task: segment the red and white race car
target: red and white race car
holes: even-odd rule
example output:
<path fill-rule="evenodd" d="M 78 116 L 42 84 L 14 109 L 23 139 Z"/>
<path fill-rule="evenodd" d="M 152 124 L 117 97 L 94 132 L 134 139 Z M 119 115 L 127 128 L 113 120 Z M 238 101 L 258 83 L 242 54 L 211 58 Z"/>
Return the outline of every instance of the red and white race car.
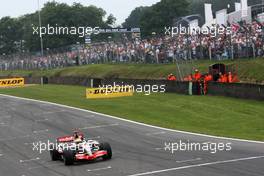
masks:
<path fill-rule="evenodd" d="M 85 140 L 84 137 L 83 133 L 79 132 L 74 132 L 74 135 L 70 136 L 65 136 L 57 138 L 57 144 L 54 148 L 54 146 L 50 146 L 50 154 L 52 161 L 61 160 L 63 160 L 65 165 L 72 165 L 75 163 L 73 162 L 82 161 L 90 161 L 98 159 L 96 158 L 101 158 L 104 160 L 108 160 L 112 158 L 112 150 L 110 144 L 105 142 L 101 143 L 97 141 L 93 140 Z"/>

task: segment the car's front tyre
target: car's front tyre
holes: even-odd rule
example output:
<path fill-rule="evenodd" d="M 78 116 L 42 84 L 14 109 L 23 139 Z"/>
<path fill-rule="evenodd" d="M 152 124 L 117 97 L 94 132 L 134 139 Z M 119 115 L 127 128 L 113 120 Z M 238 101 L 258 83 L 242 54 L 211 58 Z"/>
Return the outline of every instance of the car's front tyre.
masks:
<path fill-rule="evenodd" d="M 59 152 L 55 149 L 51 150 L 50 149 L 50 153 L 51 159 L 52 161 L 56 161 L 61 159 L 61 156 Z"/>
<path fill-rule="evenodd" d="M 67 165 L 73 165 L 75 160 L 75 152 L 71 150 L 64 150 L 63 155 L 64 164 Z"/>
<path fill-rule="evenodd" d="M 100 143 L 100 150 L 104 150 L 107 151 L 107 154 L 101 157 L 105 160 L 108 160 L 112 158 L 112 150 L 110 144 L 106 142 L 102 143 Z"/>

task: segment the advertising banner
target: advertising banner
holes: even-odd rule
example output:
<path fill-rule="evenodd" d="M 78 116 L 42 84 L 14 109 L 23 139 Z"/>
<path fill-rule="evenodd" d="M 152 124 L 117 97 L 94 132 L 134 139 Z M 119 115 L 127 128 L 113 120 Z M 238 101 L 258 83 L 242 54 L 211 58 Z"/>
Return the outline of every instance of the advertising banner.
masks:
<path fill-rule="evenodd" d="M 102 88 L 87 88 L 86 91 L 86 98 L 90 99 L 107 98 L 121 97 L 128 96 L 133 96 L 134 91 L 133 90 L 131 86 L 123 86 L 125 87 L 120 87 Z"/>
<path fill-rule="evenodd" d="M 24 78 L 11 78 L 9 79 L 0 79 L 0 88 L 7 87 L 23 86 L 24 86 Z"/>

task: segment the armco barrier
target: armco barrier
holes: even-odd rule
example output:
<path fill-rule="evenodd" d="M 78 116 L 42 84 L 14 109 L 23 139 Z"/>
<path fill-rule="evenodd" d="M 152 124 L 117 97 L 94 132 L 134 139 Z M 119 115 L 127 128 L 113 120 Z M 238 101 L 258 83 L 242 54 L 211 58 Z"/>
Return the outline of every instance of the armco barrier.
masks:
<path fill-rule="evenodd" d="M 247 99 L 260 100 L 264 100 L 264 85 L 253 84 L 241 83 L 234 83 L 230 84 L 211 82 L 213 83 L 209 83 L 208 88 L 209 92 L 207 93 L 210 95 L 221 96 L 225 96 L 239 98 Z M 154 85 L 154 84 L 158 85 L 158 86 L 163 84 L 166 85 L 166 92 L 173 93 L 188 94 L 189 83 L 187 82 L 168 81 L 166 80 L 150 80 L 130 79 L 112 79 L 108 80 L 102 80 L 102 84 L 105 85 L 109 84 L 113 85 L 114 81 L 117 84 L 125 84 L 134 85 L 134 86 L 138 84 L 145 85 Z M 193 91 L 195 88 L 193 83 L 193 85 Z"/>
<path fill-rule="evenodd" d="M 152 85 L 150 86 L 156 85 L 160 87 L 161 85 L 165 85 L 166 87 L 166 92 L 171 93 L 176 93 L 187 94 L 188 92 L 188 82 L 166 81 L 168 80 L 154 80 L 136 79 L 105 79 L 101 81 L 102 85 L 114 85 L 114 83 L 120 85 L 132 85 L 136 87 L 138 85 L 143 85 L 141 86 L 148 85 Z"/>
<path fill-rule="evenodd" d="M 25 77 L 25 84 L 41 84 L 41 77 Z"/>
<path fill-rule="evenodd" d="M 84 77 L 74 77 L 68 76 L 70 77 L 49 77 L 48 79 L 48 83 L 51 84 L 57 84 L 74 85 L 79 85 L 88 87 L 92 87 L 91 83 L 92 85 L 93 83 L 93 87 L 99 87 L 100 84 L 101 86 L 101 79 L 95 79 Z"/>
<path fill-rule="evenodd" d="M 208 94 L 211 95 L 225 96 L 238 98 L 249 99 L 260 100 L 264 100 L 264 85 L 251 84 L 243 83 L 233 83 L 229 84 L 221 83 L 215 83 L 211 82 L 213 83 L 209 83 L 208 90 Z"/>

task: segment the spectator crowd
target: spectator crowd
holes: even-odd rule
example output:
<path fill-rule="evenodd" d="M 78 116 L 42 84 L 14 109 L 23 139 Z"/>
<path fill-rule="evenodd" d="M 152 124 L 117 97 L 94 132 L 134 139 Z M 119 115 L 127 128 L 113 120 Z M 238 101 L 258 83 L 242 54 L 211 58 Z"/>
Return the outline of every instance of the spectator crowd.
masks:
<path fill-rule="evenodd" d="M 88 45 L 80 45 L 71 50 L 59 51 L 50 50 L 45 52 L 44 56 L 23 53 L 11 55 L 0 55 L 0 70 L 29 69 L 45 69 L 58 68 L 79 65 L 106 63 L 122 63 L 126 62 L 131 63 L 171 63 L 180 60 L 197 60 L 207 58 L 213 60 L 231 59 L 240 58 L 249 58 L 264 57 L 264 38 L 262 25 L 254 21 L 252 24 L 232 24 L 232 34 L 224 34 L 214 37 L 209 34 L 207 35 L 202 34 L 190 35 L 186 34 L 173 37 L 166 36 L 160 37 L 154 35 L 148 39 L 127 39 L 116 42 L 112 41 L 92 44 Z"/>

